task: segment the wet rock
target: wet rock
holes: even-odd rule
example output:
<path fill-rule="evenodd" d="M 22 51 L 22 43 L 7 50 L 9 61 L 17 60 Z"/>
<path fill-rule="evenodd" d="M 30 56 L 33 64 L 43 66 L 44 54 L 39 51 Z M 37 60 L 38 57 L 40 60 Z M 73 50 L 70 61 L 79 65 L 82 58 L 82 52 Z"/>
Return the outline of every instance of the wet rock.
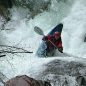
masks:
<path fill-rule="evenodd" d="M 4 86 L 51 86 L 51 84 L 50 83 L 46 81 L 38 80 L 32 78 L 25 75 L 21 75 L 23 76 L 17 76 L 13 78 L 6 82 Z"/>
<path fill-rule="evenodd" d="M 22 6 L 20 7 L 28 8 L 30 10 L 30 14 L 31 16 L 29 17 L 33 18 L 38 14 L 43 12 L 44 11 L 48 10 L 49 8 L 50 3 L 51 5 L 51 0 L 16 0 L 17 7 L 18 6 Z"/>
<path fill-rule="evenodd" d="M 76 79 L 78 86 L 86 86 L 86 76 L 82 76 L 80 75 L 76 77 Z"/>
<path fill-rule="evenodd" d="M 12 0 L 0 0 L 0 15 L 6 19 L 6 21 L 9 21 L 10 19 L 9 14 L 10 16 L 10 13 L 8 9 L 8 8 L 12 8 L 13 5 Z"/>
<path fill-rule="evenodd" d="M 54 60 L 50 62 L 45 65 L 46 69 L 40 74 L 39 73 L 40 78 L 41 76 L 43 80 L 47 80 L 48 81 L 54 86 L 76 86 L 77 82 L 76 77 L 80 74 L 81 75 L 83 74 L 81 73 L 86 74 L 81 71 L 86 70 L 86 65 L 79 62 L 71 61 L 66 61 L 58 60 Z"/>
<path fill-rule="evenodd" d="M 13 5 L 12 0 L 0 0 L 0 5 L 4 6 L 6 8 L 12 8 Z"/>
<path fill-rule="evenodd" d="M 54 60 L 56 61 L 53 61 L 49 63 L 45 66 L 47 66 L 47 69 L 43 72 L 47 74 L 47 73 L 51 73 L 55 74 L 64 75 L 65 74 L 74 76 L 79 74 L 78 73 L 80 70 L 85 68 L 86 70 L 86 66 L 85 65 L 78 62 L 71 61 L 71 62 L 64 61 L 58 60 Z"/>
<path fill-rule="evenodd" d="M 84 42 L 86 42 L 86 36 L 84 39 Z"/>

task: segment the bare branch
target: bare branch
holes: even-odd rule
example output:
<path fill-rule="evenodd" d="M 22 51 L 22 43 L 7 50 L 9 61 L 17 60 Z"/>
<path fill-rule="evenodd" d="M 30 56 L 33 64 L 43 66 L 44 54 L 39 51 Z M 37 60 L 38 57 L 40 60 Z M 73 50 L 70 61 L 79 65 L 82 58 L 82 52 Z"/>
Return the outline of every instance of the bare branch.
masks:
<path fill-rule="evenodd" d="M 0 53 L 13 53 L 11 54 L 18 53 L 34 53 L 32 52 L 28 52 L 30 51 L 24 52 L 18 52 L 14 51 L 16 52 L 8 51 L 0 51 Z M 2 56 L 3 56 L 3 55 L 2 54 Z"/>
<path fill-rule="evenodd" d="M 3 57 L 7 55 L 5 55 L 0 55 L 0 57 Z"/>
<path fill-rule="evenodd" d="M 0 47 L 6 47 L 7 49 L 6 50 L 4 49 L 0 50 L 0 53 L 13 53 L 11 54 L 18 53 L 34 53 L 32 52 L 31 52 L 22 48 L 20 48 L 13 46 L 4 45 L 0 45 Z M 20 51 L 15 51 L 11 49 L 22 50 Z"/>

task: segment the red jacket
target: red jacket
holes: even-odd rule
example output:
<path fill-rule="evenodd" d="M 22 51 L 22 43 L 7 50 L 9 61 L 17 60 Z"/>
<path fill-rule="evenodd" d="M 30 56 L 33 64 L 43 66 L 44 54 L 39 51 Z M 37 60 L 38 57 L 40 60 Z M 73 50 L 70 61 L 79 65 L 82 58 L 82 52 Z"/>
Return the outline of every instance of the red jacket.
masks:
<path fill-rule="evenodd" d="M 59 39 L 56 40 L 54 36 L 51 36 L 51 35 L 45 36 L 43 39 L 43 40 L 46 40 L 47 47 L 51 48 L 50 47 L 55 47 L 56 46 L 57 48 L 64 48 L 62 47 L 62 40 L 61 40 L 61 37 Z M 55 44 L 55 46 L 53 44 Z M 49 40 L 51 40 L 49 41 Z M 50 42 L 50 41 L 52 41 Z M 53 42 L 51 43 L 51 42 Z M 54 43 L 52 44 L 52 43 Z"/>

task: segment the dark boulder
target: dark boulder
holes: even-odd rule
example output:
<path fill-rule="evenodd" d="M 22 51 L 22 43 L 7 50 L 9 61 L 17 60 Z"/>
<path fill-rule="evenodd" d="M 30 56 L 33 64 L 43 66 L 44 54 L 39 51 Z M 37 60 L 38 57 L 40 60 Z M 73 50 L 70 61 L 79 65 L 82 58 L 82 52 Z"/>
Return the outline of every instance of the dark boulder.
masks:
<path fill-rule="evenodd" d="M 50 83 L 46 81 L 38 80 L 32 78 L 25 75 L 21 75 L 23 76 L 17 76 L 13 78 L 6 82 L 4 86 L 51 86 L 51 84 Z"/>

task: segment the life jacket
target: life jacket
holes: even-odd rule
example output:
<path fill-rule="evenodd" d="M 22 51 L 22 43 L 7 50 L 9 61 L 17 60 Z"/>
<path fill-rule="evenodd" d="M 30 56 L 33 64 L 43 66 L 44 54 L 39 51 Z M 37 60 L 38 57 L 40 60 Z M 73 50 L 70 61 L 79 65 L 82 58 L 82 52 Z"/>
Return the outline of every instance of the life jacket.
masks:
<path fill-rule="evenodd" d="M 50 36 L 48 37 L 48 41 L 46 41 L 46 43 L 48 48 L 51 48 L 56 46 L 57 48 L 60 48 L 61 47 L 62 48 L 62 41 L 61 41 L 61 37 L 59 39 L 56 40 L 54 36 Z M 53 42 L 51 43 L 51 42 Z M 52 43 L 54 43 L 52 44 Z M 53 45 L 53 44 L 55 44 Z M 49 41 L 50 40 L 50 41 Z M 51 41 L 51 42 L 50 42 Z M 54 46 L 55 45 L 55 46 Z"/>

